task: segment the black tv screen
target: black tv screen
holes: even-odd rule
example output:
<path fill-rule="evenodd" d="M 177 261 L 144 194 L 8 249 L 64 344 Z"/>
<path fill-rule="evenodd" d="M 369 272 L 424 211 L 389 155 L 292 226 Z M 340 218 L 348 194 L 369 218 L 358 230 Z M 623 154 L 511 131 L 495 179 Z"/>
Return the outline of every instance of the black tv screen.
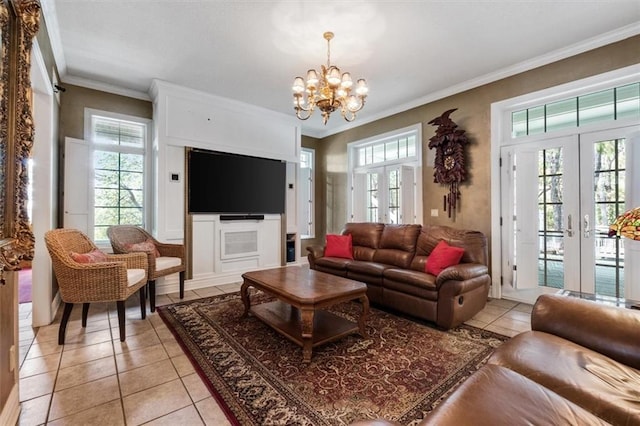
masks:
<path fill-rule="evenodd" d="M 194 149 L 188 151 L 188 213 L 262 214 L 280 214 L 285 212 L 286 178 L 286 163 L 282 161 L 206 150 Z"/>

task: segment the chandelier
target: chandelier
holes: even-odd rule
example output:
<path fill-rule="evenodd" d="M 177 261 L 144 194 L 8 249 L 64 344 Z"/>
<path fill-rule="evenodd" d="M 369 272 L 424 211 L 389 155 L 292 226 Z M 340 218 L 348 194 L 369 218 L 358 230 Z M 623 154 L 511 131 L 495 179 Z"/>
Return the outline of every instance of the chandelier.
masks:
<path fill-rule="evenodd" d="M 323 118 L 323 123 L 326 124 L 331 113 L 339 109 L 343 118 L 349 122 L 354 120 L 357 112 L 363 108 L 368 91 L 367 83 L 363 78 L 356 81 L 355 94 L 352 94 L 353 82 L 350 73 L 346 72 L 341 74 L 340 69 L 330 63 L 330 41 L 335 35 L 331 32 L 326 32 L 322 35 L 327 41 L 327 66 L 321 65 L 320 75 L 313 69 L 308 70 L 306 81 L 301 77 L 296 77 L 293 84 L 294 108 L 299 119 L 306 120 L 311 116 L 316 107 L 320 110 Z"/>

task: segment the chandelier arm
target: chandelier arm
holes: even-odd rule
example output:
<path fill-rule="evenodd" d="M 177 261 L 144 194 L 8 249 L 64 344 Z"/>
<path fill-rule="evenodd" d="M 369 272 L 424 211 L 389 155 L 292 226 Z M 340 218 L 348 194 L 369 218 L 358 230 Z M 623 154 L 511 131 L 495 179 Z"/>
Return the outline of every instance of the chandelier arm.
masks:
<path fill-rule="evenodd" d="M 294 94 L 295 105 L 294 103 L 294 108 L 297 110 L 301 110 L 306 112 L 311 111 L 313 111 L 314 107 L 314 104 L 311 99 L 308 106 L 309 107 L 305 107 L 303 103 L 301 103 L 301 100 L 303 100 L 303 96 L 301 95 L 295 96 Z"/>
<path fill-rule="evenodd" d="M 305 107 L 301 105 L 297 105 L 293 107 L 297 110 L 299 110 L 307 112 L 313 111 L 314 108 L 310 105 L 307 107 Z"/>
<path fill-rule="evenodd" d="M 348 122 L 351 122 L 355 120 L 356 116 L 355 112 L 348 111 L 350 114 L 349 116 L 347 113 L 348 112 L 344 110 L 342 110 L 341 113 L 342 117 Z"/>
<path fill-rule="evenodd" d="M 296 108 L 296 117 L 301 120 L 306 120 L 311 117 L 313 110 L 304 110 Z M 309 112 L 305 116 L 301 114 L 301 111 Z"/>

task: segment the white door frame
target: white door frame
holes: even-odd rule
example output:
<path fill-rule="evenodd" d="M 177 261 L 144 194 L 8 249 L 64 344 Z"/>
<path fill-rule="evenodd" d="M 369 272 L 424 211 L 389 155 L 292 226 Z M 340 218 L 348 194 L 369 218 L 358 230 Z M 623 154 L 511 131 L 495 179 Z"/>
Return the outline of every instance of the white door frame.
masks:
<path fill-rule="evenodd" d="M 52 87 L 43 57 L 36 39 L 34 39 L 32 54 L 31 77 L 33 93 L 33 109 L 35 129 L 32 157 L 34 163 L 33 172 L 31 179 L 33 191 L 32 200 L 32 223 L 35 241 L 35 251 L 32 263 L 32 326 L 37 327 L 50 324 L 53 320 L 59 301 L 53 298 L 52 289 L 53 276 L 51 261 L 44 240 L 44 233 L 55 227 L 56 207 L 55 199 L 57 195 L 55 191 L 56 175 L 58 161 L 56 155 L 55 145 L 58 139 L 54 133 L 54 95 Z"/>
<path fill-rule="evenodd" d="M 494 298 L 502 298 L 501 278 L 503 252 L 501 238 L 501 203 L 502 195 L 500 161 L 500 154 L 502 145 L 511 140 L 511 120 L 510 113 L 515 109 L 524 109 L 533 105 L 546 103 L 556 100 L 593 92 L 634 82 L 640 81 L 640 63 L 613 71 L 509 99 L 491 104 L 491 151 L 490 156 L 491 178 L 491 263 L 490 267 L 492 282 L 490 296 Z M 640 205 L 640 188 L 633 188 L 631 192 L 627 194 L 627 202 L 635 206 Z M 611 121 L 604 124 L 597 124 L 580 129 L 584 133 L 613 127 Z M 621 120 L 614 126 L 638 125 L 638 120 Z M 562 136 L 575 133 L 576 129 L 572 128 L 565 131 L 554 132 L 553 136 Z M 640 134 L 629 135 L 629 138 L 640 143 Z M 640 278 L 640 271 L 632 271 L 633 278 Z M 640 252 L 640 248 L 636 248 L 637 243 L 627 250 Z M 532 137 L 517 138 L 522 141 L 533 140 Z M 638 298 L 640 295 L 631 294 L 631 298 Z M 629 247 L 629 243 L 625 242 L 625 250 Z"/>

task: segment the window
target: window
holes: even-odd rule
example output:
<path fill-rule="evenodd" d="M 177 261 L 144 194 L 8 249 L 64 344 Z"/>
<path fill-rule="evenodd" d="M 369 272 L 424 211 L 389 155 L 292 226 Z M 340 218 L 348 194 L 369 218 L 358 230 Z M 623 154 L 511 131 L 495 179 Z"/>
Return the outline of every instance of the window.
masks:
<path fill-rule="evenodd" d="M 88 216 L 93 219 L 89 232 L 93 231 L 93 239 L 97 242 L 105 242 L 109 239 L 106 234 L 107 228 L 112 225 L 127 224 L 146 227 L 149 203 L 147 179 L 147 148 L 149 137 L 149 120 L 101 111 L 87 109 L 85 113 L 85 130 L 88 134 L 86 139 L 89 143 L 92 168 L 92 196 L 91 198 L 93 214 Z"/>
<path fill-rule="evenodd" d="M 298 184 L 301 204 L 300 207 L 300 232 L 301 238 L 315 238 L 314 207 L 314 166 L 315 150 L 307 148 L 302 148 L 300 156 L 300 171 Z"/>
<path fill-rule="evenodd" d="M 640 117 L 640 82 L 630 84 L 553 102 L 513 112 L 511 118 L 512 130 L 512 138 L 551 132 L 566 128 L 583 126 L 594 123 Z"/>
<path fill-rule="evenodd" d="M 421 191 L 421 125 L 419 124 L 364 140 L 351 143 L 348 148 L 350 185 L 352 192 L 349 202 L 349 221 L 359 221 L 394 223 L 414 223 L 422 221 L 421 204 L 422 200 Z"/>

